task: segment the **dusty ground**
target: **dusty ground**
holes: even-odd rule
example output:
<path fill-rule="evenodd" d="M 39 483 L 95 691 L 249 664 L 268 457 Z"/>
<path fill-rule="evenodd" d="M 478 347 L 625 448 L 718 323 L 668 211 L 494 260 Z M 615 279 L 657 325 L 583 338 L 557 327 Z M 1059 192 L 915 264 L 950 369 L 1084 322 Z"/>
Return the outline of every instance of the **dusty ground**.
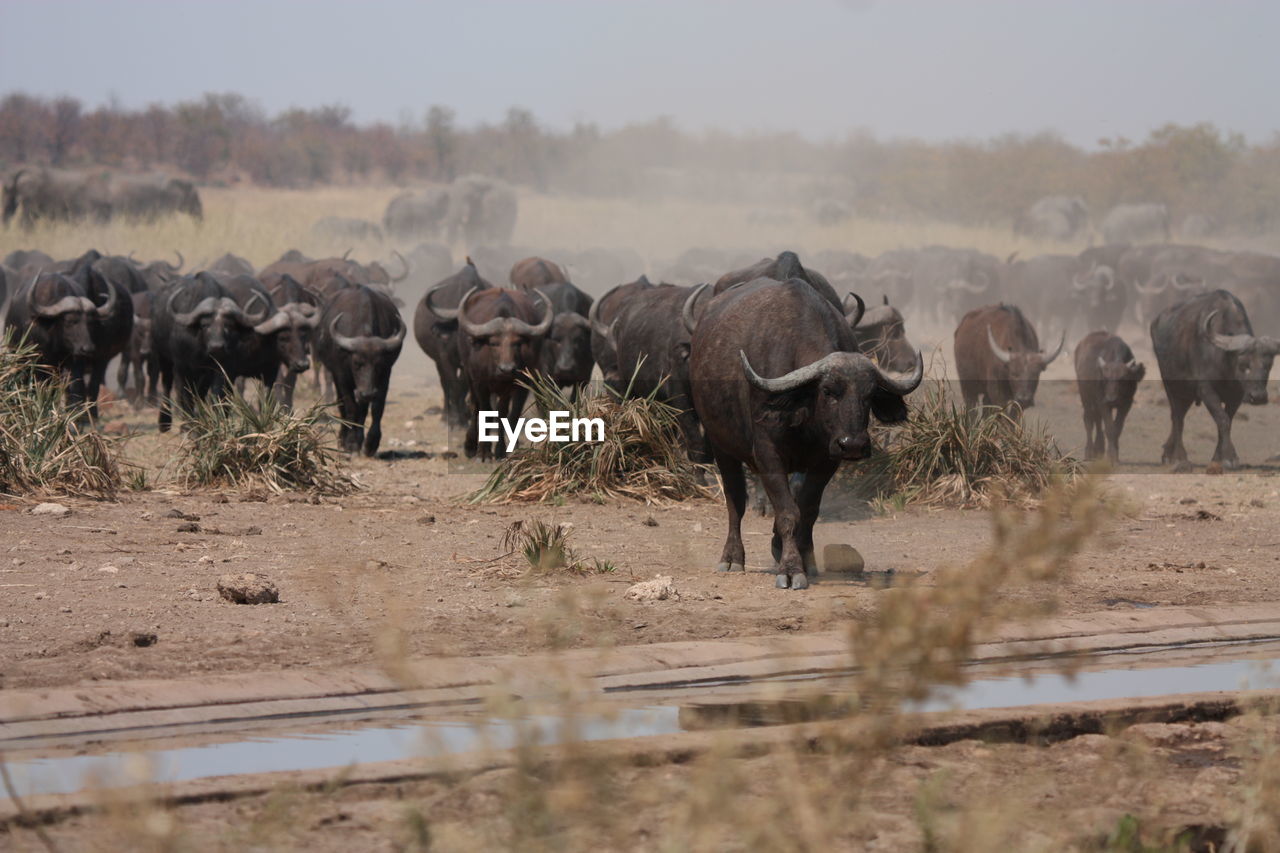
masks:
<path fill-rule="evenodd" d="M 481 483 L 487 467 L 444 458 L 352 461 L 364 489 L 354 496 L 309 502 L 300 496 L 270 496 L 260 502 L 234 492 L 182 491 L 173 485 L 170 466 L 182 439 L 154 433 L 152 410 L 134 413 L 122 403 L 115 406 L 107 429 L 139 431 L 126 445 L 129 456 L 148 467 L 155 490 L 121 493 L 118 502 L 65 501 L 74 511 L 62 520 L 28 515 L 23 504 L 1 511 L 0 684 L 6 687 L 73 684 L 95 680 L 375 663 L 378 651 L 405 650 L 415 655 L 489 653 L 563 646 L 622 644 L 816 630 L 870 613 L 882 592 L 862 581 L 830 580 L 799 596 L 776 591 L 768 574 L 722 575 L 711 571 L 723 542 L 723 505 L 710 501 L 663 507 L 570 502 L 563 506 L 470 506 L 458 499 Z M 1125 466 L 1111 479 L 1128 509 L 1080 559 L 1072 582 L 1057 591 L 1066 613 L 1132 606 L 1280 600 L 1280 483 L 1269 466 L 1218 476 L 1161 473 L 1154 458 L 1167 411 L 1143 399 L 1129 424 Z M 890 516 L 872 516 L 865 506 L 830 494 L 818 534 L 819 543 L 850 542 L 863 552 L 869 569 L 909 575 L 972 559 L 989 539 L 986 512 L 909 510 Z M 499 560 L 501 532 L 513 521 L 533 518 L 573 524 L 572 541 L 586 554 L 615 562 L 616 573 L 586 577 L 515 577 L 518 559 Z M 450 446 L 437 416 L 425 414 L 439 399 L 423 355 L 406 346 L 385 418 L 385 449 L 439 454 Z M 220 574 L 261 571 L 279 585 L 282 601 L 276 605 L 236 606 L 221 600 L 215 588 Z M 1046 383 L 1037 412 L 1068 447 L 1081 433 L 1069 382 Z M 1280 409 L 1270 406 L 1251 409 L 1236 438 L 1243 459 L 1253 462 L 1271 451 Z M 623 600 L 626 585 L 657 573 L 673 576 L 681 600 L 644 604 Z M 767 569 L 769 522 L 753 516 L 747 522 L 748 566 Z M 132 632 L 155 633 L 153 646 L 134 647 Z M 1187 430 L 1196 457 L 1197 430 Z"/>

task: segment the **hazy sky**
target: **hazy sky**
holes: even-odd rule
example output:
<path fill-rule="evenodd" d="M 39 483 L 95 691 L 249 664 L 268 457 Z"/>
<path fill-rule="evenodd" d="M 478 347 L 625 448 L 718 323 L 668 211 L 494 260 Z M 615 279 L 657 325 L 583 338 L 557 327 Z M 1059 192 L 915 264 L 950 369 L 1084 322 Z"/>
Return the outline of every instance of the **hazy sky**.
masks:
<path fill-rule="evenodd" d="M 239 91 L 272 113 L 291 106 L 349 105 L 358 121 L 418 119 L 429 103 L 449 104 L 464 124 L 499 119 L 513 104 L 530 108 L 542 122 L 563 129 L 582 119 L 610 127 L 666 114 L 686 129 L 795 130 L 820 139 L 863 127 L 885 137 L 955 138 L 1055 129 L 1081 145 L 1118 134 L 1138 139 L 1160 123 L 1210 121 L 1259 141 L 1279 130 L 1280 4 L 1274 0 L 980 0 L 940 2 L 897 0 L 442 0 L 438 2 L 306 0 L 0 0 L 0 91 L 75 95 L 95 106 L 113 96 L 128 107 L 193 98 L 207 91 Z"/>

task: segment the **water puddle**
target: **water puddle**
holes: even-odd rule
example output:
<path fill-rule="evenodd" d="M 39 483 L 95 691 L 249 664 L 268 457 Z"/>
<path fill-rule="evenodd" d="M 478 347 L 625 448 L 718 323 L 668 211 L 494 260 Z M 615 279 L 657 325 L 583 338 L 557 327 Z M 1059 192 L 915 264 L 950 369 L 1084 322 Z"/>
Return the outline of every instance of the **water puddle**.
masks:
<path fill-rule="evenodd" d="M 700 696 L 665 696 L 644 706 L 579 716 L 570 723 L 557 716 L 529 716 L 516 721 L 485 717 L 423 720 L 317 733 L 297 733 L 196 746 L 50 758 L 12 758 L 7 762 L 19 795 L 69 793 L 88 787 L 108 787 L 148 782 L 175 782 L 225 775 L 328 768 L 417 757 L 438 757 L 534 743 L 548 745 L 570 740 L 593 741 L 649 736 L 728 726 L 767 725 L 848 715 L 848 676 L 825 673 L 724 684 L 755 695 L 706 694 L 715 685 L 699 684 Z M 1277 643 L 1238 646 L 1250 657 L 1185 665 L 1142 667 L 1135 664 L 1064 675 L 1051 672 L 1009 676 L 977 676 L 963 687 L 940 690 L 935 697 L 911 706 L 914 711 L 990 709 L 1091 700 L 1145 698 L 1184 693 L 1272 687 L 1280 685 Z"/>

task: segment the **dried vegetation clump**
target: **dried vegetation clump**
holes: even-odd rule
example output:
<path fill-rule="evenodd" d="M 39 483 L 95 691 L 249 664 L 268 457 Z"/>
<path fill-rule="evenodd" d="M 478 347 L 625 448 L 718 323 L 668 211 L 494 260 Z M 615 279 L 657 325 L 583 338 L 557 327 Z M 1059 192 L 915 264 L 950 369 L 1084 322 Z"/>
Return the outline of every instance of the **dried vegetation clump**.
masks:
<path fill-rule="evenodd" d="M 325 406 L 314 406 L 300 414 L 291 412 L 269 394 L 252 403 L 235 393 L 223 399 L 197 400 L 187 415 L 186 432 L 177 463 L 178 476 L 186 486 L 228 486 L 240 489 L 264 488 L 278 494 L 289 490 L 331 495 L 348 494 L 356 488 L 355 480 L 342 469 L 340 451 L 332 444 L 328 413 Z"/>
<path fill-rule="evenodd" d="M 89 427 L 85 406 L 65 404 L 65 386 L 40 366 L 33 346 L 20 345 L 15 348 L 0 347 L 0 492 L 10 494 L 63 494 L 95 498 L 111 498 L 120 486 L 120 466 L 117 450 L 113 443 Z"/>
<path fill-rule="evenodd" d="M 1034 502 L 1058 479 L 1071 480 L 1083 470 L 1078 460 L 1062 453 L 1044 425 L 1032 424 L 994 406 L 970 412 L 953 402 L 945 383 L 934 381 L 909 402 L 909 421 L 883 430 L 878 437 L 883 452 L 857 469 L 853 479 L 860 489 L 877 498 L 932 506 L 987 507 L 995 501 Z"/>
<path fill-rule="evenodd" d="M 525 381 L 541 411 L 568 411 L 571 418 L 598 418 L 604 422 L 604 441 L 559 443 L 547 441 L 519 449 L 499 462 L 485 484 L 468 498 L 473 503 L 543 502 L 584 496 L 592 500 L 627 499 L 649 504 L 712 497 L 712 492 L 703 484 L 705 469 L 688 460 L 677 418 L 678 410 L 651 395 L 638 397 L 620 396 L 610 392 L 594 396 L 581 395 L 574 401 L 540 373 Z"/>

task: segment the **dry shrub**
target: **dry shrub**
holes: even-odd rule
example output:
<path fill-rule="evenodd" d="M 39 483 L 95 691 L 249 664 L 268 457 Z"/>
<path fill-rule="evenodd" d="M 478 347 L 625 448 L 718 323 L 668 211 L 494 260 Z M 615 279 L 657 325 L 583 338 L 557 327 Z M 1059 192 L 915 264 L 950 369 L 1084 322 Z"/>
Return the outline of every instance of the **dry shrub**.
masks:
<path fill-rule="evenodd" d="M 35 347 L 21 344 L 14 349 L 0 348 L 0 492 L 15 494 L 56 493 L 97 498 L 113 497 L 120 483 L 118 455 L 114 444 L 90 429 L 81 427 L 87 420 L 86 406 L 66 404 L 64 385 L 39 365 Z"/>
<path fill-rule="evenodd" d="M 518 519 L 505 530 L 499 546 L 509 554 L 518 552 L 523 556 L 531 571 L 541 574 L 560 572 L 575 574 L 610 573 L 615 572 L 615 567 L 610 561 L 603 561 L 598 558 L 583 558 L 569 542 L 570 527 L 558 524 L 550 525 L 538 519 L 528 523 Z"/>
<path fill-rule="evenodd" d="M 860 488 L 877 497 L 895 496 L 904 503 L 962 507 L 987 507 L 995 500 L 1034 501 L 1056 480 L 1073 478 L 1082 470 L 1078 461 L 1062 453 L 1044 425 L 1033 425 L 993 406 L 970 412 L 953 402 L 945 383 L 932 380 L 910 404 L 910 419 L 903 424 L 885 429 L 878 437 L 884 452 L 858 468 L 854 477 Z"/>
<path fill-rule="evenodd" d="M 530 389 L 540 409 L 568 411 L 571 418 L 600 418 L 604 424 L 603 442 L 543 442 L 519 449 L 499 462 L 483 486 L 468 498 L 473 503 L 541 502 L 579 496 L 638 500 L 646 504 L 712 497 L 712 492 L 700 481 L 705 469 L 689 461 L 677 420 L 678 410 L 651 395 L 639 397 L 621 397 L 611 392 L 572 400 L 541 373 L 521 382 Z"/>
<path fill-rule="evenodd" d="M 223 400 L 198 399 L 187 414 L 186 433 L 178 461 L 179 476 L 186 486 L 228 486 L 251 489 L 261 486 L 277 494 L 289 489 L 334 495 L 351 493 L 357 484 L 340 466 L 341 452 L 330 443 L 327 407 L 318 404 L 299 414 L 290 412 L 269 393 L 253 403 L 234 393 Z"/>

